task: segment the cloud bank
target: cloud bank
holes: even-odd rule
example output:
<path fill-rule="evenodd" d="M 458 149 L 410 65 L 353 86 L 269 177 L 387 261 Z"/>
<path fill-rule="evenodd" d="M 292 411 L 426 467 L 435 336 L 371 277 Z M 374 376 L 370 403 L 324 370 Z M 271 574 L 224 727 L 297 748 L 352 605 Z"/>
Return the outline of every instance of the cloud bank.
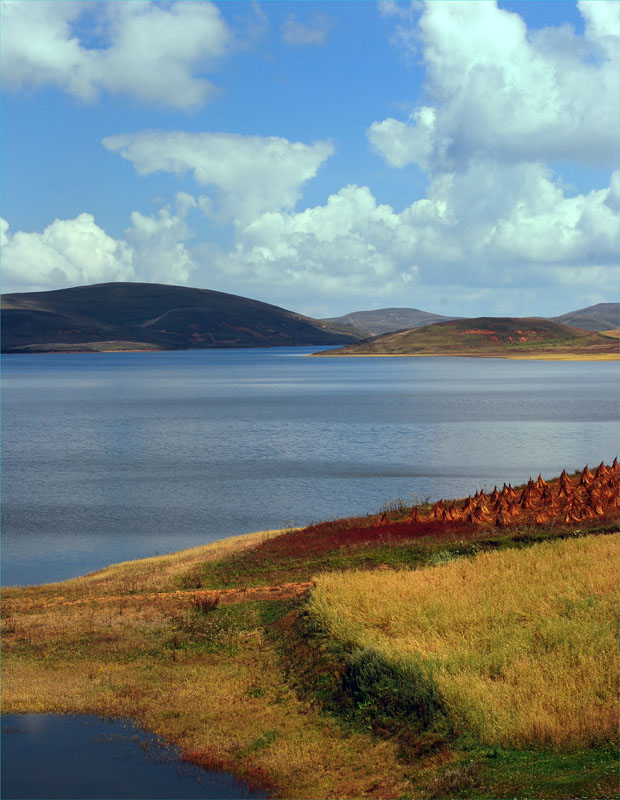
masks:
<path fill-rule="evenodd" d="M 274 283 L 291 298 L 302 288 L 327 300 L 334 295 L 372 298 L 375 306 L 382 297 L 390 304 L 402 305 L 403 296 L 437 300 L 444 294 L 495 293 L 499 296 L 513 289 L 515 297 L 529 288 L 546 289 L 579 285 L 596 299 L 598 292 L 614 293 L 618 279 L 618 172 L 614 173 L 609 189 L 567 197 L 542 165 L 498 169 L 497 175 L 489 171 L 488 165 L 475 163 L 462 175 L 443 175 L 431 182 L 426 199 L 418 200 L 398 213 L 388 205 L 378 204 L 368 187 L 348 186 L 328 198 L 327 204 L 296 213 L 266 212 L 238 232 L 235 250 L 211 256 L 219 272 L 242 284 L 261 288 Z"/>

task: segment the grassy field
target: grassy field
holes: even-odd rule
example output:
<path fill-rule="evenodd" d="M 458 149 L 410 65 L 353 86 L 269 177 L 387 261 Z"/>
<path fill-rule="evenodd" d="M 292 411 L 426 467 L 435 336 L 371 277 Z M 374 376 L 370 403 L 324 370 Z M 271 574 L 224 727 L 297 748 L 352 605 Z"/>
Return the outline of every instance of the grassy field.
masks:
<path fill-rule="evenodd" d="M 371 517 L 329 521 L 301 530 L 263 532 L 164 556 L 116 565 L 82 578 L 45 586 L 4 588 L 2 623 L 2 712 L 92 713 L 129 717 L 182 749 L 186 758 L 204 766 L 229 770 L 267 789 L 271 796 L 296 798 L 557 797 L 618 797 L 617 738 L 608 728 L 618 709 L 610 696 L 618 670 L 608 653 L 613 636 L 609 620 L 618 598 L 615 557 L 617 522 L 617 511 L 603 509 L 592 475 L 586 488 L 598 512 L 583 507 L 581 521 L 531 523 L 532 497 L 524 486 L 527 513 L 511 525 L 441 520 L 436 506 L 395 507 Z M 546 733 L 514 724 L 510 696 L 531 697 L 536 681 L 523 679 L 534 671 L 551 681 L 554 662 L 564 680 L 564 708 L 569 735 L 563 735 L 545 706 Z M 382 587 L 389 587 L 389 603 L 418 590 L 428 642 L 439 641 L 432 631 L 442 629 L 443 650 L 413 657 L 411 601 L 393 616 L 378 616 Z M 370 585 L 348 606 L 363 612 L 356 625 L 344 614 L 346 632 L 331 627 L 329 605 L 338 591 L 351 592 L 351 570 Z M 553 484 L 547 491 L 570 494 L 574 508 L 583 477 L 575 475 Z M 475 661 L 484 677 L 467 695 L 467 671 Z M 437 659 L 434 689 L 428 691 L 425 659 Z M 533 590 L 533 577 L 541 568 L 547 577 L 548 593 Z M 478 661 L 464 646 L 488 635 Z M 514 574 L 512 587 L 498 593 L 499 575 Z M 574 647 L 572 663 L 560 646 L 568 635 Z M 448 507 L 452 514 L 473 504 L 472 498 Z M 486 606 L 475 594 L 492 585 Z M 486 696 L 503 714 L 488 714 Z M 478 512 L 491 498 L 477 496 Z M 493 680 L 509 694 L 494 694 Z M 448 639 L 456 619 L 460 634 Z M 430 594 L 419 586 L 442 587 Z"/>
<path fill-rule="evenodd" d="M 487 745 L 518 746 L 587 746 L 616 739 L 618 728 L 618 594 L 620 549 L 616 538 L 593 536 L 580 539 L 540 543 L 525 550 L 481 553 L 466 562 L 461 559 L 418 571 L 391 571 L 386 574 L 362 571 L 329 574 L 318 577 L 310 602 L 310 612 L 344 646 L 378 654 L 409 672 L 415 672 L 435 690 L 457 734 L 471 733 Z"/>

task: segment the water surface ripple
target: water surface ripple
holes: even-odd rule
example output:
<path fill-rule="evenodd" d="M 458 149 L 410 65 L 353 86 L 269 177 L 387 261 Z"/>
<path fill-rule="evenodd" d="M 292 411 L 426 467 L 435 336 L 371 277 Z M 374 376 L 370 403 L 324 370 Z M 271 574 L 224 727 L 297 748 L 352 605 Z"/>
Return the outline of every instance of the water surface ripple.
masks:
<path fill-rule="evenodd" d="M 452 358 L 307 358 L 310 348 L 276 348 L 267 350 L 217 350 L 147 353 L 14 355 L 2 356 L 2 469 L 3 473 L 2 582 L 6 585 L 62 580 L 123 560 L 163 553 L 254 530 L 305 524 L 330 517 L 375 511 L 388 501 L 463 496 L 498 482 L 519 483 L 541 470 L 544 477 L 613 459 L 618 451 L 618 362 L 550 362 Z"/>

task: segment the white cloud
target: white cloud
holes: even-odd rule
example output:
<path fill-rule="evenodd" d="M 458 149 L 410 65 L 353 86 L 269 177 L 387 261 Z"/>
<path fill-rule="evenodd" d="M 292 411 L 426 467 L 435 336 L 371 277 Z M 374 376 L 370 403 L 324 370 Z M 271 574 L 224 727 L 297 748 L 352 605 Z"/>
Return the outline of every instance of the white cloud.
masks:
<path fill-rule="evenodd" d="M 3 220 L 2 233 L 2 276 L 4 285 L 14 291 L 41 290 L 63 286 L 96 283 L 104 281 L 132 280 L 135 274 L 133 264 L 133 250 L 124 242 L 115 240 L 97 226 L 91 214 L 83 213 L 70 220 L 54 220 L 41 234 L 19 231 L 11 235 L 7 222 Z"/>
<path fill-rule="evenodd" d="M 547 313 L 550 304 L 558 313 L 612 296 L 618 291 L 619 221 L 617 207 L 618 175 L 614 175 L 609 188 L 568 197 L 543 164 L 503 165 L 475 162 L 462 173 L 440 174 L 430 182 L 427 197 L 416 201 L 399 213 L 387 204 L 378 204 L 368 187 L 350 185 L 331 195 L 325 204 L 301 211 L 269 210 L 236 227 L 234 245 L 227 251 L 210 244 L 192 244 L 193 231 L 187 225 L 187 215 L 198 212 L 204 199 L 179 191 L 172 206 L 164 206 L 151 216 L 134 211 L 123 240 L 115 240 L 98 227 L 89 213 L 71 220 L 56 220 L 41 233 L 10 232 L 4 220 L 2 226 L 2 256 L 5 291 L 26 291 L 116 280 L 137 280 L 201 286 L 258 298 L 311 314 L 337 301 L 341 310 L 381 306 L 412 306 L 453 313 Z M 556 306 L 562 296 L 567 298 L 561 307 Z"/>
<path fill-rule="evenodd" d="M 433 151 L 433 145 L 436 113 L 434 108 L 423 106 L 413 111 L 407 124 L 392 118 L 373 123 L 367 132 L 368 138 L 374 150 L 383 156 L 391 166 L 401 168 L 411 163 L 415 163 L 425 168 L 429 166 L 430 157 Z"/>
<path fill-rule="evenodd" d="M 328 198 L 327 204 L 295 214 L 280 212 L 265 213 L 239 232 L 235 249 L 227 254 L 221 254 L 216 264 L 222 271 L 239 277 L 246 283 L 259 286 L 268 282 L 327 295 L 331 293 L 361 295 L 371 290 L 378 296 L 385 296 L 416 276 L 415 265 L 398 264 L 398 245 L 394 240 L 397 218 L 390 206 L 378 205 L 367 187 L 348 186 Z"/>
<path fill-rule="evenodd" d="M 321 141 L 308 145 L 276 137 L 244 136 L 226 133 L 200 133 L 145 131 L 140 133 L 111 136 L 104 139 L 103 144 L 109 150 L 132 162 L 140 175 L 148 175 L 157 171 L 171 172 L 183 177 L 190 170 L 199 184 L 213 186 L 220 218 L 246 224 L 264 211 L 293 208 L 300 196 L 302 186 L 317 173 L 319 166 L 334 152 L 331 142 Z"/>
<path fill-rule="evenodd" d="M 618 42 L 620 35 L 620 4 L 616 2 L 600 2 L 600 0 L 579 0 L 577 4 L 580 12 L 586 23 L 585 32 L 586 36 L 596 48 L 600 49 L 605 56 L 611 59 L 617 58 Z"/>
<path fill-rule="evenodd" d="M 171 284 L 186 284 L 196 266 L 190 253 L 184 243 L 193 236 L 185 220 L 189 210 L 198 206 L 194 196 L 184 192 L 178 192 L 175 199 L 176 213 L 168 206 L 161 207 L 156 216 L 146 216 L 135 210 L 131 215 L 132 226 L 126 230 L 127 241 L 133 246 L 135 270 L 141 280 Z"/>
<path fill-rule="evenodd" d="M 169 206 L 162 207 L 156 216 L 146 216 L 136 211 L 131 214 L 132 225 L 126 230 L 126 240 L 114 239 L 96 224 L 91 214 L 83 213 L 70 220 L 55 220 L 40 233 L 18 231 L 12 235 L 7 221 L 2 220 L 2 275 L 4 291 L 34 291 L 113 281 L 138 281 L 186 284 L 195 264 L 184 243 L 193 235 L 185 221 L 186 214 L 197 205 L 195 199 L 187 193 L 181 192 L 176 195 L 174 212 Z"/>
<path fill-rule="evenodd" d="M 330 196 L 326 204 L 297 213 L 266 212 L 238 231 L 235 247 L 227 253 L 199 245 L 195 251 L 195 263 L 209 262 L 209 281 L 233 291 L 264 297 L 297 308 L 300 294 L 321 306 L 335 296 L 350 298 L 350 306 L 409 305 L 440 309 L 447 295 L 460 304 L 490 301 L 498 297 L 509 312 L 508 296 L 531 300 L 536 290 L 587 285 L 590 295 L 613 296 L 618 284 L 617 262 L 620 252 L 618 238 L 619 218 L 608 202 L 614 187 L 567 198 L 543 164 L 505 166 L 476 161 L 463 174 L 441 174 L 431 181 L 427 198 L 416 201 L 398 214 L 390 206 L 378 204 L 368 187 L 348 186 Z M 206 275 L 198 265 L 197 275 Z"/>
<path fill-rule="evenodd" d="M 616 166 L 619 143 L 618 3 L 579 3 L 579 7 L 587 22 L 585 37 L 578 37 L 570 26 L 529 31 L 520 16 L 498 8 L 495 2 L 447 2 L 436 0 L 426 3 L 415 27 L 407 28 L 426 60 L 426 101 L 403 122 L 392 118 L 371 124 L 368 133 L 372 146 L 396 167 L 415 162 L 426 169 L 450 171 L 461 169 L 470 159 L 491 158 L 508 163 L 571 160 L 585 165 Z"/>
<path fill-rule="evenodd" d="M 605 199 L 605 203 L 611 210 L 617 214 L 620 210 L 620 170 L 615 170 L 611 177 L 609 190 Z"/>
<path fill-rule="evenodd" d="M 94 102 L 101 90 L 127 94 L 142 101 L 187 110 L 204 105 L 214 91 L 213 85 L 200 74 L 213 60 L 225 55 L 232 43 L 232 36 L 215 4 L 202 1 L 175 2 L 163 5 L 146 1 L 90 3 L 80 2 L 33 2 L 29 0 L 6 0 L 2 4 L 2 74 L 4 85 L 9 88 L 54 86 L 87 102 Z M 93 14 L 100 38 L 96 46 L 85 46 L 79 38 L 79 23 Z"/>
<path fill-rule="evenodd" d="M 331 21 L 326 15 L 316 14 L 314 17 L 314 24 L 310 26 L 298 22 L 294 14 L 291 14 L 281 26 L 282 38 L 285 43 L 291 45 L 324 45 L 331 26 Z"/>

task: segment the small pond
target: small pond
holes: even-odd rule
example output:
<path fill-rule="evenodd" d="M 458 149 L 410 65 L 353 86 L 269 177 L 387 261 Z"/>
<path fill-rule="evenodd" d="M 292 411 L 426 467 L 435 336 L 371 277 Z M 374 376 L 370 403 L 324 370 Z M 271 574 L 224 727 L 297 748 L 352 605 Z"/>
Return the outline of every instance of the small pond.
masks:
<path fill-rule="evenodd" d="M 2 715 L 2 778 L 1 795 L 4 800 L 61 798 L 65 800 L 132 800 L 139 797 L 148 800 L 189 800 L 195 798 L 214 800 L 245 798 L 266 798 L 265 794 L 251 789 L 229 774 L 206 770 L 178 761 L 178 751 L 164 744 L 155 736 L 147 733 L 122 720 L 103 720 L 95 716 L 67 716 L 43 714 Z"/>

